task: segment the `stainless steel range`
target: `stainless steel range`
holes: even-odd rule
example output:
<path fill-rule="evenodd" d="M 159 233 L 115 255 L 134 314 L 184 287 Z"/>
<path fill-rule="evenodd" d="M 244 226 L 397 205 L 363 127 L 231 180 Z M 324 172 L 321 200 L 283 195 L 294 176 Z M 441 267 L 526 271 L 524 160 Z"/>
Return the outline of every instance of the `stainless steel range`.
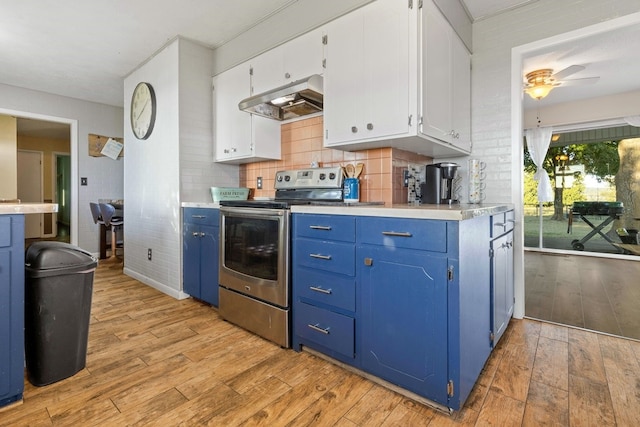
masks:
<path fill-rule="evenodd" d="M 343 202 L 343 176 L 341 167 L 317 168 L 276 172 L 275 181 L 275 198 L 270 200 L 221 201 L 220 220 L 219 314 L 225 319 L 276 343 L 283 347 L 290 347 L 290 206 L 296 204 L 331 204 Z"/>

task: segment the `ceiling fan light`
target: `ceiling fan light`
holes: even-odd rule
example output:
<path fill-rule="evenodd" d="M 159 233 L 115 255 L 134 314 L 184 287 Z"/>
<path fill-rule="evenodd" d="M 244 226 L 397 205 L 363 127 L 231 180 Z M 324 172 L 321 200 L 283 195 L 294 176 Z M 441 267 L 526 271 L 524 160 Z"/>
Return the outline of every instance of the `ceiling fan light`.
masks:
<path fill-rule="evenodd" d="M 526 88 L 525 92 L 531 96 L 532 98 L 540 100 L 548 95 L 554 87 L 553 85 L 549 84 L 539 84 Z"/>

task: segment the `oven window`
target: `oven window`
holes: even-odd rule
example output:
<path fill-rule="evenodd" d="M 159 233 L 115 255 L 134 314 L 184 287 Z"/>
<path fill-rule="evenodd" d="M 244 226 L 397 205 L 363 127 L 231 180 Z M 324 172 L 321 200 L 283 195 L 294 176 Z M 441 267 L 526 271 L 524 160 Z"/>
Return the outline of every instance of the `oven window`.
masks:
<path fill-rule="evenodd" d="M 224 263 L 227 268 L 254 277 L 275 281 L 278 277 L 278 249 L 279 223 L 278 219 L 256 218 L 225 216 L 225 240 Z"/>

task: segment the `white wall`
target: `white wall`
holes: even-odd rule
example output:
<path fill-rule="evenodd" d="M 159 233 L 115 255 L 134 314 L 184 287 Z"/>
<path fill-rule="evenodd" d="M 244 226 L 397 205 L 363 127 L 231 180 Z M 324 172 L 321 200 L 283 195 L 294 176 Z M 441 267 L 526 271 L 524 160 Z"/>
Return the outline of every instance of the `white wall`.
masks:
<path fill-rule="evenodd" d="M 211 74 L 213 51 L 190 41 L 177 38 L 125 79 L 124 92 L 125 144 L 127 148 L 125 162 L 125 273 L 176 298 L 182 298 L 181 238 L 182 230 L 181 202 L 211 202 L 210 186 L 238 186 L 238 167 L 213 163 Z M 148 140 L 136 140 L 128 122 L 130 111 L 130 97 L 136 85 L 142 81 L 151 83 L 156 94 L 157 110 L 155 126 Z M 147 260 L 147 250 L 152 249 L 152 261 Z"/>
<path fill-rule="evenodd" d="M 77 146 L 76 160 L 72 152 L 72 162 L 77 161 L 76 173 L 72 177 L 72 191 L 77 193 L 77 208 L 71 212 L 72 221 L 77 228 L 77 234 L 72 227 L 72 242 L 92 253 L 99 253 L 99 240 L 98 225 L 94 224 L 89 208 L 89 201 L 96 201 L 100 198 L 112 198 L 119 199 L 123 197 L 123 160 L 112 160 L 107 157 L 89 157 L 88 152 L 88 133 L 117 137 L 122 137 L 123 121 L 122 108 L 101 104 L 0 84 L 0 114 L 8 114 L 23 117 L 30 117 L 70 123 L 72 132 L 76 132 L 75 139 Z M 79 177 L 88 177 L 88 186 L 79 186 Z"/>

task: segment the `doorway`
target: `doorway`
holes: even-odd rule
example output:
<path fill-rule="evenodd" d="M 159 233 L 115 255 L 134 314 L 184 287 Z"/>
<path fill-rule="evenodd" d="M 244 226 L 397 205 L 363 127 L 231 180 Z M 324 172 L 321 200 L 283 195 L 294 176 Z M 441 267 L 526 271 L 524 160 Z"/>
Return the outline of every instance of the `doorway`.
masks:
<path fill-rule="evenodd" d="M 524 196 L 522 190 L 524 186 L 523 161 L 523 129 L 530 127 L 525 124 L 526 113 L 523 106 L 523 76 L 526 71 L 524 65 L 526 60 L 537 55 L 541 57 L 543 52 L 549 53 L 574 43 L 581 43 L 590 38 L 600 38 L 619 30 L 636 29 L 640 23 L 640 12 L 614 19 L 577 30 L 514 48 L 512 52 L 512 71 L 511 75 L 512 101 L 512 144 L 515 148 L 512 152 L 512 177 L 513 187 L 512 200 L 516 207 L 516 214 L 521 222 L 524 217 Z M 535 278 L 535 272 L 529 269 L 529 258 L 527 262 L 527 272 L 525 277 L 525 268 L 524 235 L 520 234 L 516 240 L 517 247 L 521 247 L 523 251 L 516 251 L 515 268 L 516 280 L 515 287 L 516 303 L 514 313 L 516 317 L 528 315 L 525 311 L 525 278 L 530 279 Z M 617 114 L 611 110 L 611 105 L 603 110 L 602 104 L 598 115 L 575 117 L 571 121 L 554 123 L 553 125 L 595 121 L 603 119 L 602 114 L 619 118 L 638 113 Z M 581 281 L 589 280 L 589 275 L 584 274 L 587 270 L 583 268 L 560 268 L 560 280 L 577 279 Z M 569 259 L 582 256 L 574 253 L 561 252 L 554 254 L 544 254 L 550 256 L 562 257 Z M 615 282 L 612 275 L 604 275 L 602 282 L 606 284 Z M 594 310 L 593 300 L 586 303 L 587 310 Z M 602 254 L 601 258 L 610 258 L 619 256 L 609 254 Z M 575 301 L 575 293 L 569 295 L 568 299 Z M 617 68 L 614 64 L 608 63 L 609 68 Z M 613 107 L 623 107 L 623 103 L 618 103 Z M 574 112 L 583 111 L 583 108 L 575 108 Z M 542 267 L 541 274 L 547 271 Z M 549 282 L 545 278 L 542 282 Z M 634 261 L 623 261 L 629 263 Z"/>
<path fill-rule="evenodd" d="M 66 126 L 66 131 L 69 136 L 70 174 L 70 202 L 69 206 L 70 216 L 69 241 L 71 244 L 78 245 L 78 187 L 79 183 L 78 174 L 78 121 L 74 119 L 70 119 L 36 113 L 0 108 L 0 114 L 12 116 L 19 119 L 23 118 L 53 123 Z"/>

